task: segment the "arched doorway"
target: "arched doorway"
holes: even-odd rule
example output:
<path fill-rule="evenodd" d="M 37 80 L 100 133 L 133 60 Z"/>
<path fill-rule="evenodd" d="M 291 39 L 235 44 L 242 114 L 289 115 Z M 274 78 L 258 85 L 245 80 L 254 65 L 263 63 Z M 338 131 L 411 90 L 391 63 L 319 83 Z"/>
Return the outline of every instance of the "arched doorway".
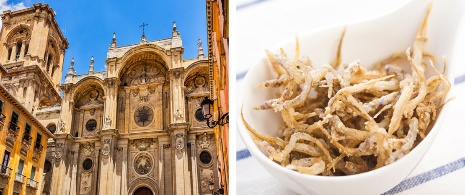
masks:
<path fill-rule="evenodd" d="M 134 193 L 134 195 L 153 195 L 152 191 L 148 188 L 146 187 L 141 187 L 137 189 Z"/>

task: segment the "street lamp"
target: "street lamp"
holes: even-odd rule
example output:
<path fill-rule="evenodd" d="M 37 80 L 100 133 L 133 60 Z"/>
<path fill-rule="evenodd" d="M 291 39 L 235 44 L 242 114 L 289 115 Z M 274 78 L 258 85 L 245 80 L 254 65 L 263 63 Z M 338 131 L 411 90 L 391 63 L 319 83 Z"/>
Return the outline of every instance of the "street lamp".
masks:
<path fill-rule="evenodd" d="M 207 126 L 210 128 L 212 128 L 218 125 L 223 126 L 229 123 L 229 112 L 225 114 L 220 117 L 220 111 L 218 108 L 218 118 L 216 121 L 212 119 L 213 113 L 213 100 L 212 100 L 207 97 L 205 97 L 203 101 L 201 103 L 202 113 L 204 117 L 207 121 Z M 211 122 L 210 121 L 211 118 Z"/>

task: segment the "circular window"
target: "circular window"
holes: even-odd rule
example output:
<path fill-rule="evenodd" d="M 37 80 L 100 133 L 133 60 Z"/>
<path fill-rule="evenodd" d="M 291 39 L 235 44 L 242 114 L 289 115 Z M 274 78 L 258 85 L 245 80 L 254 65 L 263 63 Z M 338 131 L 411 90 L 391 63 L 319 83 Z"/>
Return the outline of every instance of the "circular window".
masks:
<path fill-rule="evenodd" d="M 97 123 L 98 122 L 94 119 L 89 119 L 91 120 L 88 120 L 86 124 L 86 128 L 88 131 L 92 131 L 96 129 Z"/>
<path fill-rule="evenodd" d="M 202 151 L 199 156 L 200 160 L 203 164 L 207 164 L 206 165 L 211 163 L 212 157 L 210 153 L 206 151 Z"/>
<path fill-rule="evenodd" d="M 196 120 L 200 122 L 205 121 L 204 114 L 203 116 L 202 108 L 200 108 L 196 110 L 195 115 Z"/>
<path fill-rule="evenodd" d="M 44 164 L 44 173 L 47 173 L 51 171 L 52 167 L 51 163 L 49 162 L 51 161 L 46 160 Z"/>
<path fill-rule="evenodd" d="M 83 166 L 84 170 L 88 171 L 89 170 L 91 169 L 93 165 L 93 161 L 90 159 L 86 159 L 85 161 L 84 159 Z"/>
<path fill-rule="evenodd" d="M 47 128 L 52 134 L 54 134 L 56 130 L 56 126 L 54 125 L 52 125 Z"/>
<path fill-rule="evenodd" d="M 153 118 L 153 110 L 148 106 L 140 106 L 135 112 L 134 116 L 134 120 L 138 126 L 144 127 L 148 125 L 152 122 Z"/>

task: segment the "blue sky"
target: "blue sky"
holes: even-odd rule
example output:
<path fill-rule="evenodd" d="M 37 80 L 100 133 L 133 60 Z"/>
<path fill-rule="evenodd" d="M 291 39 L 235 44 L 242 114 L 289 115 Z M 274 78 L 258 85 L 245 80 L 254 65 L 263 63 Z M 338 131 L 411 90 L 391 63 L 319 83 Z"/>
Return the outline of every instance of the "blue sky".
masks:
<path fill-rule="evenodd" d="M 106 53 L 112 38 L 113 32 L 116 32 L 118 46 L 134 44 L 140 42 L 142 30 L 139 26 L 144 22 L 150 24 L 144 28 L 147 40 L 157 40 L 171 37 L 172 27 L 173 21 L 176 21 L 177 28 L 181 35 L 183 41 L 184 53 L 184 59 L 193 58 L 197 57 L 197 41 L 199 37 L 202 40 L 204 51 L 207 55 L 206 6 L 204 0 L 132 0 L 124 1 L 116 0 L 112 1 L 106 0 L 28 0 L 24 1 L 12 0 L 7 0 L 5 4 L 14 5 L 23 4 L 24 6 L 29 7 L 36 3 L 45 3 L 50 5 L 56 13 L 56 19 L 63 33 L 69 42 L 69 47 L 66 52 L 63 71 L 63 79 L 68 69 L 72 56 L 75 60 L 75 69 L 78 74 L 87 73 L 89 67 L 91 56 L 94 55 L 95 63 L 95 71 L 101 71 L 105 70 Z"/>

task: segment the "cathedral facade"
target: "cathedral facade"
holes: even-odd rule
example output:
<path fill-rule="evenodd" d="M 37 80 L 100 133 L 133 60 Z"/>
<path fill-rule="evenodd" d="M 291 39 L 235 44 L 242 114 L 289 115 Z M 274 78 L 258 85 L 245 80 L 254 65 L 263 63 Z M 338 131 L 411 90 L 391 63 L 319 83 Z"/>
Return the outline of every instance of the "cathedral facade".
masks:
<path fill-rule="evenodd" d="M 6 12 L 2 16 L 4 26 L 1 37 L 2 45 L 2 61 L 8 71 L 7 76 L 2 76 L 2 82 L 8 89 L 50 132 L 54 133 L 54 138 L 49 140 L 44 170 L 45 176 L 43 183 L 39 183 L 42 194 L 76 195 L 93 194 L 210 194 L 209 185 L 219 184 L 216 144 L 212 129 L 207 127 L 200 105 L 201 101 L 211 95 L 208 59 L 203 53 L 202 42 L 198 41 L 198 58 L 183 59 L 184 50 L 181 37 L 174 22 L 172 27 L 172 36 L 165 39 L 150 41 L 143 34 L 140 43 L 124 46 L 118 46 L 115 33 L 109 45 L 104 72 L 94 72 L 94 59 L 90 60 L 88 74 L 76 74 L 73 60 L 65 75 L 64 83 L 60 83 L 65 51 L 68 45 L 55 20 L 53 10 L 47 5 L 35 4 L 34 7 L 13 12 Z"/>

